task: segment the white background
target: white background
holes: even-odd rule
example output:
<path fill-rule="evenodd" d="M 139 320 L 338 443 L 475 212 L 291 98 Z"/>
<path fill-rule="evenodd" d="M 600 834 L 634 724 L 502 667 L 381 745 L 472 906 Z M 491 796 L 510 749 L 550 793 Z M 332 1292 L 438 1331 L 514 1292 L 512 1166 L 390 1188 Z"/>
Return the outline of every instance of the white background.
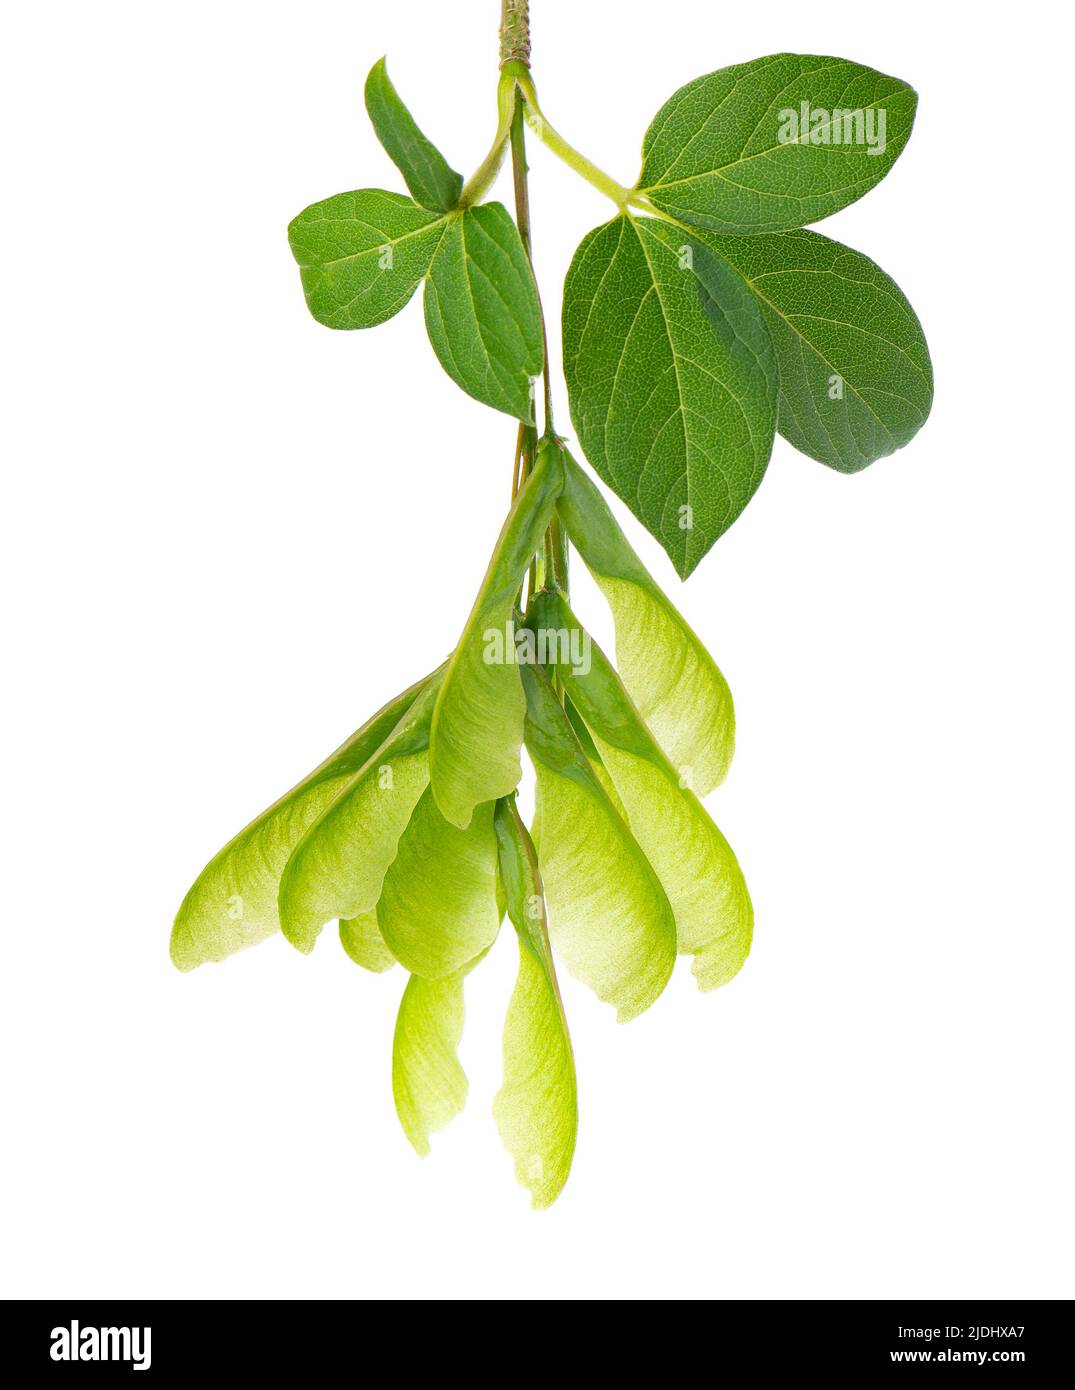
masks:
<path fill-rule="evenodd" d="M 419 301 L 375 334 L 332 334 L 308 317 L 286 239 L 287 221 L 306 204 L 346 188 L 401 184 L 368 128 L 360 97 L 367 67 L 385 51 L 400 91 L 457 168 L 472 170 L 492 135 L 497 4 L 215 3 L 18 6 L 1 44 L 3 121 L 4 761 L 0 1290 L 7 1295 L 622 1298 L 1072 1296 L 1072 702 L 1069 220 L 1061 203 L 1070 172 L 1069 70 L 1061 7 L 939 4 L 628 4 L 534 3 L 535 71 L 548 116 L 607 170 L 631 183 L 645 126 L 674 88 L 703 71 L 783 49 L 839 54 L 905 77 L 921 92 L 915 137 L 887 180 L 821 229 L 869 253 L 899 281 L 925 321 L 938 377 L 933 418 L 909 448 L 857 477 L 840 476 L 778 444 L 759 495 L 686 586 L 629 515 L 627 532 L 715 654 L 737 696 L 738 760 L 708 806 L 739 852 L 758 910 L 754 955 L 730 988 L 703 997 L 683 964 L 658 1005 L 626 1028 L 573 980 L 564 984 L 580 1076 L 581 1125 L 574 1174 L 553 1210 L 532 1214 L 489 1115 L 516 952 L 510 931 L 468 985 L 469 1108 L 421 1162 L 398 1130 L 389 1087 L 391 1032 L 403 976 L 360 973 L 328 931 L 310 959 L 280 940 L 183 977 L 166 955 L 170 920 L 191 879 L 221 843 L 453 644 L 507 505 L 514 425 L 462 396 L 426 347 Z M 534 235 L 556 358 L 560 283 L 575 244 L 613 208 L 537 147 L 532 150 Z M 579 574 L 578 606 L 607 637 L 602 604 Z"/>

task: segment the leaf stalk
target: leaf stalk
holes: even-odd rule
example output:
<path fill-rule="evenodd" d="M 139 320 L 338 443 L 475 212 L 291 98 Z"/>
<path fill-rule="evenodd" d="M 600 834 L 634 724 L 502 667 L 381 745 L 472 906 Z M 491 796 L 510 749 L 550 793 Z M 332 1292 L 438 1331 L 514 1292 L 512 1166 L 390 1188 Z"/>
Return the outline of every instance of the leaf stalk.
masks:
<path fill-rule="evenodd" d="M 467 181 L 460 196 L 459 207 L 466 208 L 478 204 L 494 183 L 500 171 L 507 153 L 512 122 L 516 105 L 516 78 L 511 72 L 504 72 L 498 85 L 497 98 L 498 119 L 496 131 L 489 151 L 475 172 Z"/>
<path fill-rule="evenodd" d="M 594 187 L 611 199 L 622 212 L 633 197 L 633 191 L 623 186 L 571 145 L 552 125 L 545 116 L 538 101 L 536 89 L 528 70 L 516 80 L 525 102 L 527 123 L 542 142 L 567 165 Z"/>

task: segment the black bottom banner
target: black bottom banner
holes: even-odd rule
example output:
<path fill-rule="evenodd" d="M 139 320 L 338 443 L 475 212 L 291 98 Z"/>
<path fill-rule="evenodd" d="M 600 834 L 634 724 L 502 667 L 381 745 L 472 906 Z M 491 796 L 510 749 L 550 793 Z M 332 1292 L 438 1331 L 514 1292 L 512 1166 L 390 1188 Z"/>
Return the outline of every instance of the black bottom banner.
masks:
<path fill-rule="evenodd" d="M 249 1374 L 327 1373 L 348 1368 L 353 1377 L 363 1376 L 355 1335 L 366 1345 L 373 1334 L 366 1315 L 344 1302 L 14 1301 L 4 1304 L 3 1368 L 9 1384 L 35 1383 L 40 1375 L 60 1375 L 74 1385 L 86 1377 L 146 1375 L 168 1383 L 208 1371 Z M 1047 1370 L 1060 1383 L 1070 1377 L 1071 1302 L 934 1302 L 745 1301 L 720 1303 L 709 1316 L 716 1336 L 714 1372 L 731 1360 L 762 1371 L 824 1372 L 830 1368 L 871 1375 L 886 1369 L 905 1376 L 940 1374 L 938 1367 L 967 1366 L 1015 1377 Z M 444 1340 L 437 1334 L 406 1346 L 408 1375 L 419 1371 L 427 1344 L 433 1373 L 444 1373 Z M 451 1338 L 461 1357 L 451 1370 L 458 1375 L 478 1352 L 461 1330 Z M 627 1336 L 622 1345 L 631 1358 L 640 1350 L 637 1336 Z M 616 1355 L 606 1351 L 605 1373 Z M 606 1349 L 616 1345 L 602 1337 Z"/>

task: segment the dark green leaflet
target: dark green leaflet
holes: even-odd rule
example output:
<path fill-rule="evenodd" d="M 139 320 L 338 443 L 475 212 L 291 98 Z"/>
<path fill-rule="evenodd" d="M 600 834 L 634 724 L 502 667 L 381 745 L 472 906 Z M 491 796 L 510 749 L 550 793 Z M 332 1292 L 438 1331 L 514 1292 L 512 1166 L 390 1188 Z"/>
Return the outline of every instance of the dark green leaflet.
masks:
<path fill-rule="evenodd" d="M 339 194 L 308 207 L 290 223 L 289 241 L 300 271 L 307 304 L 314 319 L 334 329 L 360 329 L 378 325 L 398 313 L 409 301 L 427 273 L 446 226 L 445 216 L 421 208 L 406 195 L 374 189 Z"/>
<path fill-rule="evenodd" d="M 564 364 L 573 421 L 590 464 L 660 541 L 684 578 L 742 511 L 762 479 L 772 448 L 778 392 L 776 361 L 760 307 L 740 276 L 698 241 L 658 220 L 622 215 L 587 235 L 576 253 L 565 283 L 563 314 Z"/>
<path fill-rule="evenodd" d="M 379 140 L 403 176 L 411 195 L 421 206 L 437 212 L 448 212 L 457 205 L 463 184 L 462 176 L 450 168 L 445 159 L 419 128 L 388 77 L 385 58 L 381 58 L 370 71 L 365 86 L 366 108 Z"/>
<path fill-rule="evenodd" d="M 832 214 L 862 196 L 888 172 L 904 146 L 912 128 L 918 97 L 906 83 L 844 59 L 809 55 L 779 54 L 719 70 L 687 84 L 673 95 L 656 116 L 645 136 L 638 189 L 658 208 L 686 222 L 728 233 L 778 231 L 796 228 Z"/>
<path fill-rule="evenodd" d="M 172 929 L 171 958 L 177 967 L 187 971 L 207 961 L 218 961 L 243 948 L 257 944 L 280 928 L 277 898 L 280 877 L 294 849 L 310 827 L 366 763 L 409 710 L 430 678 L 426 678 L 389 702 L 325 762 L 236 836 L 203 870 L 184 899 Z"/>
<path fill-rule="evenodd" d="M 918 317 L 896 283 L 865 255 L 812 231 L 802 230 L 766 235 L 729 237 L 701 231 L 698 237 L 739 271 L 760 301 L 779 362 L 780 382 L 779 430 L 797 449 L 840 471 L 855 472 L 906 444 L 926 420 L 932 403 L 933 375 L 927 344 Z"/>
<path fill-rule="evenodd" d="M 433 259 L 423 301 L 428 335 L 445 371 L 471 396 L 526 423 L 533 423 L 533 382 L 543 368 L 543 352 L 540 313 L 531 270 L 514 222 L 501 203 L 488 203 L 451 216 Z"/>

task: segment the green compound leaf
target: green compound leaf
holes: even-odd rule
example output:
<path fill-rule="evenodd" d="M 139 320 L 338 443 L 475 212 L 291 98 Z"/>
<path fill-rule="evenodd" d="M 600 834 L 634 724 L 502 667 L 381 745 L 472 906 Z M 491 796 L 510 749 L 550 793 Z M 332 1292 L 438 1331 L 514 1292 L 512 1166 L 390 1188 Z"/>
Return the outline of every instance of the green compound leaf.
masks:
<path fill-rule="evenodd" d="M 932 405 L 933 375 L 926 339 L 914 310 L 895 282 L 866 256 L 817 233 L 805 230 L 768 235 L 728 237 L 699 232 L 700 238 L 744 277 L 762 305 L 780 368 L 779 431 L 805 454 L 843 472 L 855 472 L 908 443 L 925 421 Z"/>
<path fill-rule="evenodd" d="M 433 677 L 403 718 L 300 841 L 281 876 L 279 899 L 280 921 L 285 937 L 303 953 L 311 951 L 325 921 L 354 919 L 374 909 L 380 896 L 384 877 L 396 855 L 398 843 L 429 780 L 428 763 L 429 727 L 440 676 Z"/>
<path fill-rule="evenodd" d="M 299 267 L 308 308 L 316 321 L 335 329 L 366 329 L 390 319 L 407 304 L 426 275 L 447 226 L 446 217 L 422 208 L 405 195 L 374 189 L 366 189 L 335 196 L 306 208 L 289 226 L 289 243 Z"/>
<path fill-rule="evenodd" d="M 641 563 L 598 490 L 565 450 L 563 456 L 566 483 L 556 506 L 567 532 L 608 601 L 615 623 L 617 663 L 621 678 L 642 718 L 674 766 L 701 797 L 706 795 L 725 778 L 734 751 L 735 721 L 731 694 L 724 678 L 709 653 Z"/>
<path fill-rule="evenodd" d="M 771 453 L 778 396 L 777 365 L 760 307 L 740 276 L 705 247 L 678 229 L 651 219 L 622 215 L 587 235 L 576 252 L 565 283 L 563 314 L 564 362 L 573 421 L 585 454 L 597 472 L 660 541 L 684 579 L 741 512 L 761 481 Z"/>
<path fill-rule="evenodd" d="M 493 826 L 493 804 L 489 802 L 477 807 L 467 829 L 459 829 L 444 819 L 428 787 L 419 801 L 399 843 L 397 855 L 385 877 L 377 911 L 378 924 L 387 946 L 408 971 L 426 978 L 442 978 L 458 970 L 489 947 L 498 933 L 501 917 L 497 901 L 497 846 Z"/>
<path fill-rule="evenodd" d="M 695 796 L 682 782 L 644 725 L 609 660 L 591 640 L 591 665 L 585 673 L 568 664 L 556 666 L 567 693 L 589 728 L 602 761 L 619 794 L 632 834 L 663 885 L 674 914 L 679 951 L 696 955 L 693 970 L 701 990 L 709 990 L 725 983 L 737 973 L 749 953 L 753 928 L 753 910 L 743 876 L 731 848 Z M 580 626 L 563 601 L 548 595 L 538 605 L 533 621 L 575 630 Z"/>
<path fill-rule="evenodd" d="M 396 1109 L 405 1134 L 419 1155 L 426 1156 L 430 1153 L 430 1135 L 443 1129 L 464 1108 L 469 1085 L 456 1053 L 463 1034 L 465 1013 L 463 986 L 464 971 L 442 979 L 428 980 L 412 975 L 404 991 L 397 1018 L 393 1044 L 392 1083 Z"/>
<path fill-rule="evenodd" d="M 526 745 L 536 772 L 535 838 L 551 919 L 553 939 L 570 972 L 616 1009 L 621 1023 L 642 1013 L 660 995 L 673 969 L 677 937 L 671 908 L 656 875 L 591 768 L 573 732 L 568 718 L 540 667 L 522 667 L 527 699 Z"/>
<path fill-rule="evenodd" d="M 523 740 L 525 699 L 515 658 L 514 613 L 520 583 L 535 552 L 539 550 L 562 483 L 560 450 L 543 442 L 534 470 L 516 497 L 502 529 L 473 608 L 448 667 L 433 716 L 430 765 L 433 792 L 444 817 L 462 829 L 468 825 L 475 806 L 512 792 L 521 778 L 519 751 Z"/>
<path fill-rule="evenodd" d="M 779 54 L 719 70 L 681 87 L 658 112 L 643 141 L 643 166 L 637 187 L 656 207 L 684 221 L 727 233 L 780 231 L 797 228 L 834 213 L 859 198 L 884 177 L 904 147 L 913 124 L 918 96 L 906 83 L 853 62 L 824 56 Z"/>
<path fill-rule="evenodd" d="M 380 142 L 401 173 L 413 198 L 422 206 L 434 211 L 447 212 L 457 205 L 463 184 L 462 176 L 450 168 L 445 159 L 419 128 L 388 77 L 385 58 L 381 58 L 371 69 L 365 85 L 366 108 Z"/>
<path fill-rule="evenodd" d="M 533 382 L 543 368 L 543 350 L 540 312 L 530 265 L 514 222 L 502 204 L 490 203 L 451 215 L 432 262 L 424 298 L 427 333 L 443 367 L 467 394 L 528 424 L 534 421 Z"/>
<path fill-rule="evenodd" d="M 316 320 L 335 329 L 364 329 L 388 320 L 408 303 L 419 283 L 426 280 L 425 315 L 430 342 L 446 372 L 471 396 L 526 423 L 533 423 L 533 382 L 543 368 L 543 344 L 537 296 L 530 265 L 514 222 L 502 205 L 494 203 L 445 214 L 429 211 L 403 195 L 371 189 L 333 196 L 304 210 L 289 226 L 289 241 L 300 270 L 308 307 Z"/>
<path fill-rule="evenodd" d="M 396 963 L 396 959 L 386 944 L 378 926 L 376 911 L 371 911 L 349 920 L 340 920 L 339 927 L 341 944 L 352 961 L 361 967 L 374 973 L 384 973 Z"/>
<path fill-rule="evenodd" d="M 503 1144 L 514 1159 L 517 1180 L 531 1192 L 534 1209 L 548 1207 L 561 1192 L 570 1171 L 577 1134 L 577 1092 L 574 1060 L 548 939 L 543 890 L 534 847 L 512 800 L 502 800 L 496 805 L 495 824 L 502 875 L 507 893 L 508 911 L 517 932 L 520 956 L 518 977 L 506 1017 L 503 1040 L 504 1082 L 494 1101 L 493 1112 Z"/>
<path fill-rule="evenodd" d="M 172 929 L 170 949 L 173 963 L 184 972 L 208 961 L 218 962 L 237 951 L 257 944 L 280 929 L 277 900 L 280 877 L 294 849 L 310 827 L 367 762 L 408 711 L 428 681 L 428 676 L 384 706 L 325 762 L 242 831 L 210 861 L 186 895 Z"/>

